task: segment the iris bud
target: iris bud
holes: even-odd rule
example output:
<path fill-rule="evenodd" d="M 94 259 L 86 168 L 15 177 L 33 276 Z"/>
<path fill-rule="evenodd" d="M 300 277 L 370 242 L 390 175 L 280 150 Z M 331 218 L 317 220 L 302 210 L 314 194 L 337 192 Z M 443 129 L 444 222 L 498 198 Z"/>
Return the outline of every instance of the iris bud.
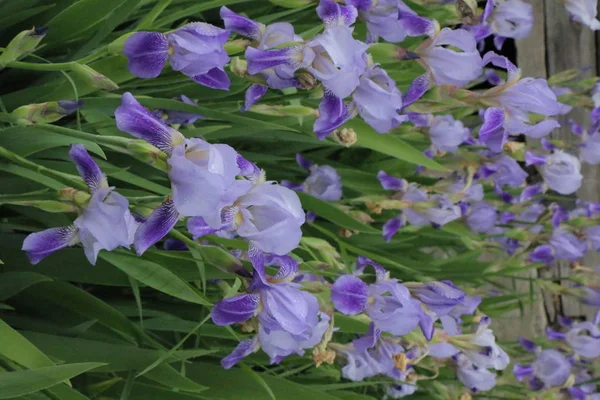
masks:
<path fill-rule="evenodd" d="M 81 101 L 62 100 L 51 102 L 25 105 L 14 110 L 11 115 L 19 125 L 28 125 L 38 123 L 52 123 L 72 113 L 80 107 L 84 103 Z"/>
<path fill-rule="evenodd" d="M 109 91 L 118 89 L 119 88 L 117 84 L 105 76 L 99 73 L 90 67 L 86 65 L 76 63 L 71 67 L 71 71 L 77 76 L 90 86 L 96 88 L 107 90 Z"/>
<path fill-rule="evenodd" d="M 46 34 L 48 28 L 44 27 L 41 27 L 23 31 L 13 38 L 13 39 L 8 45 L 5 50 L 0 56 L 0 69 L 12 61 L 15 61 L 24 55 L 34 50 Z"/>

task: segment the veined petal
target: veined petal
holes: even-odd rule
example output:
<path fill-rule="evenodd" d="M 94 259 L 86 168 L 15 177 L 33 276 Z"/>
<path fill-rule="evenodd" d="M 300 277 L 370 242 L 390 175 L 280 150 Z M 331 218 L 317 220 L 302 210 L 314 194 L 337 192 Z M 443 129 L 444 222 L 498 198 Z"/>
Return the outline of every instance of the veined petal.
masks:
<path fill-rule="evenodd" d="M 154 78 L 159 76 L 168 58 L 168 42 L 167 38 L 164 34 L 156 32 L 137 32 L 128 38 L 124 45 L 124 53 L 128 60 L 128 69 L 134 75 L 140 78 Z"/>
<path fill-rule="evenodd" d="M 386 190 L 399 191 L 403 191 L 407 190 L 408 186 L 408 182 L 404 179 L 398 178 L 388 174 L 383 170 L 378 172 L 377 177 L 382 186 Z"/>
<path fill-rule="evenodd" d="M 98 189 L 102 188 L 106 189 L 108 186 L 107 180 L 100 168 L 89 154 L 83 145 L 79 144 L 76 144 L 71 146 L 69 153 L 70 158 L 76 165 L 77 170 L 92 194 Z"/>
<path fill-rule="evenodd" d="M 484 114 L 484 122 L 479 131 L 479 138 L 480 142 L 488 146 L 492 151 L 497 153 L 501 152 L 506 140 L 507 134 L 504 128 L 505 117 L 504 108 L 488 108 Z"/>
<path fill-rule="evenodd" d="M 268 89 L 268 87 L 264 85 L 257 84 L 253 84 L 246 90 L 245 95 L 245 103 L 241 110 L 242 111 L 249 111 L 250 107 L 260 100 L 266 93 Z"/>
<path fill-rule="evenodd" d="M 181 143 L 184 139 L 183 135 L 176 130 L 168 126 L 161 120 L 151 113 L 138 102 L 131 93 L 127 92 L 122 95 L 121 104 L 115 112 L 115 116 L 118 129 L 140 139 L 144 140 L 168 154 L 170 154 L 174 145 Z"/>
<path fill-rule="evenodd" d="M 223 5 L 220 10 L 220 16 L 223 20 L 225 28 L 239 35 L 258 41 L 262 38 L 265 25 L 252 20 L 234 12 Z"/>
<path fill-rule="evenodd" d="M 483 58 L 483 64 L 484 66 L 490 63 L 498 67 L 506 69 L 508 73 L 507 82 L 514 82 L 518 80 L 520 76 L 520 71 L 507 57 L 501 56 L 494 52 L 489 51 L 485 54 Z"/>
<path fill-rule="evenodd" d="M 315 121 L 313 128 L 313 130 L 316 134 L 318 139 L 322 140 L 335 130 L 352 118 L 352 110 L 341 98 L 337 97 L 330 92 L 326 92 L 319 105 L 319 116 Z"/>
<path fill-rule="evenodd" d="M 74 225 L 65 227 L 53 228 L 33 233 L 27 236 L 23 243 L 22 250 L 26 252 L 29 259 L 32 264 L 36 264 L 46 257 L 63 248 L 74 245 L 79 241 L 78 232 Z"/>
<path fill-rule="evenodd" d="M 368 302 L 369 292 L 367 284 L 360 279 L 352 275 L 343 275 L 338 278 L 332 286 L 331 291 L 331 299 L 335 308 L 342 313 L 346 315 L 355 315 L 360 313 L 366 309 Z"/>
<path fill-rule="evenodd" d="M 179 214 L 176 210 L 172 200 L 168 199 L 157 208 L 151 214 L 144 223 L 140 225 L 135 234 L 134 241 L 135 250 L 138 255 L 142 255 L 146 250 L 168 234 L 169 231 L 174 227 L 178 220 Z"/>
<path fill-rule="evenodd" d="M 406 108 L 419 99 L 429 90 L 431 84 L 431 80 L 430 73 L 428 72 L 416 78 L 415 78 L 406 92 L 403 96 L 403 108 Z"/>
<path fill-rule="evenodd" d="M 313 51 L 309 48 L 304 46 L 292 46 L 280 49 L 260 50 L 250 47 L 248 47 L 245 53 L 246 60 L 248 61 L 248 73 L 254 75 L 266 69 L 269 69 L 281 65 L 285 65 L 294 69 L 298 69 L 310 65 L 314 59 L 315 55 Z"/>
<path fill-rule="evenodd" d="M 431 37 L 435 35 L 437 27 L 435 23 L 428 19 L 421 17 L 414 13 L 403 11 L 405 10 L 400 10 L 398 14 L 398 18 L 402 23 L 403 26 L 406 31 L 408 36 L 419 36 L 426 35 Z"/>
<path fill-rule="evenodd" d="M 345 25 L 350 26 L 355 22 L 358 15 L 357 9 L 352 5 L 343 6 L 336 3 L 332 0 L 321 0 L 316 9 L 316 11 L 319 17 L 323 22 L 326 28 L 333 26 Z"/>
<path fill-rule="evenodd" d="M 192 234 L 194 240 L 200 237 L 211 234 L 215 233 L 221 230 L 220 228 L 213 228 L 209 226 L 206 222 L 203 217 L 190 217 L 187 222 L 187 227 L 188 231 Z"/>
<path fill-rule="evenodd" d="M 213 68 L 206 73 L 193 76 L 193 80 L 201 85 L 215 89 L 228 91 L 231 84 L 230 79 L 226 72 L 218 68 Z"/>
<path fill-rule="evenodd" d="M 383 235 L 384 240 L 387 242 L 391 241 L 394 235 L 403 227 L 405 223 L 405 219 L 401 216 L 397 216 L 388 220 L 382 227 Z"/>
<path fill-rule="evenodd" d="M 244 177 L 252 182 L 257 182 L 261 175 L 261 171 L 256 164 L 249 161 L 242 156 L 238 154 L 236 160 L 237 165 L 240 170 L 240 175 L 244 176 Z"/>
<path fill-rule="evenodd" d="M 226 357 L 221 360 L 221 364 L 224 369 L 229 369 L 232 367 L 244 358 L 257 351 L 260 347 L 257 335 L 254 338 L 241 341 L 232 352 Z"/>
<path fill-rule="evenodd" d="M 274 264 L 279 266 L 278 272 L 276 274 L 272 279 L 274 281 L 291 281 L 296 275 L 298 271 L 298 262 L 291 257 L 287 255 L 285 256 L 274 256 L 270 264 Z"/>
<path fill-rule="evenodd" d="M 211 313 L 211 317 L 214 323 L 219 326 L 225 326 L 246 321 L 254 316 L 258 309 L 260 301 L 260 295 L 256 293 L 254 294 L 244 294 L 221 300 L 214 305 Z"/>

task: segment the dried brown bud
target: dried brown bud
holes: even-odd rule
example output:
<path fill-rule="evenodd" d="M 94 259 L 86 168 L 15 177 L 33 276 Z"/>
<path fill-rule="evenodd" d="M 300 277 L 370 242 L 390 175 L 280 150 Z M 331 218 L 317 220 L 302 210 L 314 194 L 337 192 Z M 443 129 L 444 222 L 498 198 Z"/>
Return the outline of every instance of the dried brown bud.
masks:
<path fill-rule="evenodd" d="M 398 369 L 403 372 L 405 372 L 408 366 L 409 359 L 406 355 L 405 353 L 397 353 L 392 356 L 392 358 L 394 362 L 394 366 Z"/>
<path fill-rule="evenodd" d="M 333 132 L 333 136 L 336 141 L 343 145 L 347 147 L 351 146 L 357 142 L 357 135 L 353 128 L 342 128 Z"/>
<path fill-rule="evenodd" d="M 322 350 L 318 348 L 315 348 L 312 353 L 312 357 L 314 362 L 315 362 L 316 367 L 319 367 L 322 363 L 326 363 L 332 365 L 335 360 L 336 355 L 335 351 L 326 349 L 327 350 Z"/>

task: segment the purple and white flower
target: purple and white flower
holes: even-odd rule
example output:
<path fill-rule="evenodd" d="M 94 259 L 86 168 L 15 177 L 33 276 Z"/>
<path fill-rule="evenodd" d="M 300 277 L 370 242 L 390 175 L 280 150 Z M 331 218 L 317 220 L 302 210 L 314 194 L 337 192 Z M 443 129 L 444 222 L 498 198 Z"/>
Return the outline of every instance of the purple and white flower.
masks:
<path fill-rule="evenodd" d="M 600 22 L 597 18 L 598 10 L 598 3 L 594 0 L 565 0 L 565 7 L 572 20 L 587 26 L 593 30 L 600 30 Z"/>
<path fill-rule="evenodd" d="M 32 263 L 36 264 L 46 257 L 63 248 L 81 243 L 88 261 L 95 266 L 99 250 L 106 250 L 111 251 L 120 246 L 129 248 L 134 241 L 134 237 L 138 224 L 129 210 L 129 202 L 125 197 L 114 191 L 114 187 L 109 187 L 106 178 L 96 163 L 87 152 L 83 145 L 72 145 L 68 155 L 75 164 L 80 175 L 88 187 L 91 197 L 89 201 L 73 224 L 69 226 L 49 229 L 28 235 L 23 244 L 22 249 L 27 255 Z"/>
<path fill-rule="evenodd" d="M 460 145 L 464 143 L 470 136 L 470 130 L 464 126 L 462 122 L 454 119 L 451 115 L 440 115 L 434 117 L 429 129 L 429 134 L 433 147 L 437 150 L 443 152 L 455 153 Z"/>

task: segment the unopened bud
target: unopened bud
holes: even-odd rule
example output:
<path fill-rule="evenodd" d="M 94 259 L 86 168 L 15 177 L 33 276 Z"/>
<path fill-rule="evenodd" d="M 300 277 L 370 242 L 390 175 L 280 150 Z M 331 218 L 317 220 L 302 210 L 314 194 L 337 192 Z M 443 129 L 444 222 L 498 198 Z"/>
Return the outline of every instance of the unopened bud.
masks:
<path fill-rule="evenodd" d="M 58 199 L 64 201 L 69 201 L 73 203 L 79 207 L 82 208 L 86 207 L 91 197 L 90 194 L 84 191 L 71 188 L 64 188 L 58 192 Z"/>
<path fill-rule="evenodd" d="M 353 128 L 343 128 L 341 129 L 336 129 L 333 133 L 333 138 L 339 143 L 347 147 L 351 146 L 357 142 L 357 135 Z"/>
<path fill-rule="evenodd" d="M 142 140 L 133 139 L 128 142 L 127 147 L 128 152 L 135 158 L 141 161 L 151 165 L 161 170 L 167 171 L 168 169 L 166 158 L 166 154 L 152 145 Z"/>
<path fill-rule="evenodd" d="M 394 362 L 394 366 L 401 371 L 404 372 L 408 369 L 408 364 L 410 360 L 405 353 L 398 353 L 391 356 Z"/>
<path fill-rule="evenodd" d="M 109 54 L 117 55 L 118 54 L 122 54 L 126 40 L 136 32 L 131 32 L 122 36 L 110 43 L 107 47 Z"/>
<path fill-rule="evenodd" d="M 525 147 L 525 143 L 519 142 L 515 142 L 511 141 L 505 143 L 504 148 L 505 151 L 511 154 L 515 154 L 523 152 Z"/>
<path fill-rule="evenodd" d="M 317 110 L 312 108 L 298 105 L 280 106 L 273 106 L 269 105 L 259 104 L 260 105 L 255 105 L 250 108 L 249 111 L 265 115 L 275 116 L 300 117 L 313 116 L 317 117 Z"/>
<path fill-rule="evenodd" d="M 238 57 L 232 57 L 230 63 L 230 69 L 233 74 L 239 77 L 245 77 L 247 74 L 247 61 Z"/>
<path fill-rule="evenodd" d="M 399 60 L 405 61 L 409 60 L 413 60 L 420 59 L 420 57 L 418 54 L 403 48 L 398 48 L 396 55 L 396 59 Z"/>
<path fill-rule="evenodd" d="M 29 30 L 23 31 L 13 38 L 4 51 L 0 56 L 0 68 L 5 66 L 12 61 L 16 61 L 24 55 L 33 51 L 44 37 L 48 29 L 45 27 L 41 27 L 35 28 L 35 27 Z"/>
<path fill-rule="evenodd" d="M 478 8 L 476 0 L 457 0 L 455 6 L 458 17 L 464 24 L 469 25 L 474 25 L 478 23 L 479 19 L 477 16 L 477 12 Z"/>
<path fill-rule="evenodd" d="M 301 69 L 295 73 L 295 77 L 298 81 L 299 84 L 301 88 L 307 90 L 311 90 L 315 87 L 318 82 L 314 75 L 307 70 L 303 69 Z"/>
<path fill-rule="evenodd" d="M 552 86 L 561 84 L 575 79 L 582 73 L 582 69 L 573 68 L 575 69 L 569 69 L 556 74 L 548 78 L 548 84 Z"/>
<path fill-rule="evenodd" d="M 459 398 L 459 400 L 472 400 L 472 396 L 467 392 L 463 392 Z"/>
<path fill-rule="evenodd" d="M 374 222 L 374 219 L 368 214 L 363 211 L 357 210 L 352 210 L 348 212 L 352 217 L 363 223 L 370 223 Z"/>
<path fill-rule="evenodd" d="M 251 42 L 249 40 L 243 39 L 235 39 L 224 44 L 224 48 L 226 51 L 228 55 L 232 55 L 237 54 L 244 52 Z"/>
<path fill-rule="evenodd" d="M 72 113 L 83 105 L 83 101 L 60 100 L 52 102 L 33 104 L 22 106 L 14 110 L 11 115 L 15 120 L 17 124 L 28 125 L 38 123 L 52 123 Z"/>
<path fill-rule="evenodd" d="M 360 233 L 359 231 L 347 229 L 348 228 L 342 228 L 339 230 L 339 234 L 343 237 L 345 238 L 349 238 Z"/>
<path fill-rule="evenodd" d="M 368 51 L 372 58 L 374 62 L 379 63 L 383 63 L 392 61 L 396 60 L 400 47 L 389 43 L 374 43 L 369 46 Z"/>
<path fill-rule="evenodd" d="M 269 0 L 272 4 L 283 7 L 288 8 L 301 8 L 306 6 L 312 3 L 314 1 L 312 0 Z"/>
<path fill-rule="evenodd" d="M 109 91 L 118 89 L 119 88 L 117 84 L 105 76 L 96 71 L 90 67 L 86 65 L 76 63 L 71 67 L 71 71 L 77 76 L 90 86 L 96 88 L 107 90 Z"/>
<path fill-rule="evenodd" d="M 323 335 L 320 342 L 314 349 L 312 353 L 312 357 L 317 367 L 318 367 L 324 362 L 331 365 L 334 362 L 336 355 L 335 351 L 329 348 L 328 347 L 333 335 L 334 329 L 334 317 L 333 312 L 330 317 L 329 324 L 328 328 Z"/>

